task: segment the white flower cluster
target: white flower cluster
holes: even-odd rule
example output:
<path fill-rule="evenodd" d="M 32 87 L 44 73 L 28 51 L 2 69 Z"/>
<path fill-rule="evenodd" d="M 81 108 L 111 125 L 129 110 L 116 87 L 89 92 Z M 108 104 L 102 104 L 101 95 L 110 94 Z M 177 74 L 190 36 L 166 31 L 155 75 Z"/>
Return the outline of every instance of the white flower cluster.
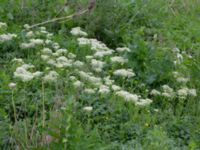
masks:
<path fill-rule="evenodd" d="M 181 64 L 183 62 L 183 58 L 182 54 L 181 54 L 179 49 L 178 48 L 174 48 L 173 50 L 172 48 L 172 51 L 175 55 L 176 59 L 175 57 L 174 64 L 176 65 Z"/>
<path fill-rule="evenodd" d="M 50 71 L 48 74 L 43 77 L 43 80 L 46 82 L 53 82 L 57 81 L 57 80 L 59 76 L 59 74 L 55 71 Z"/>
<path fill-rule="evenodd" d="M 69 32 L 73 35 L 76 36 L 88 36 L 88 34 L 86 32 L 82 31 L 80 27 L 74 27 L 76 28 L 71 28 L 73 29 Z"/>
<path fill-rule="evenodd" d="M 162 86 L 163 92 L 161 92 L 157 90 L 153 89 L 150 93 L 151 95 L 156 96 L 163 96 L 167 98 L 172 98 L 176 96 L 178 96 L 179 98 L 183 98 L 182 99 L 187 97 L 188 96 L 196 97 L 197 95 L 196 89 L 190 89 L 186 87 L 184 87 L 176 91 L 175 91 L 170 87 L 168 85 L 164 85 Z"/>
<path fill-rule="evenodd" d="M 119 86 L 115 84 L 115 81 L 110 78 L 110 76 L 105 77 L 101 79 L 102 78 L 95 77 L 92 73 L 88 73 L 81 71 L 80 70 L 79 74 L 81 78 L 92 83 L 92 85 L 98 88 L 98 93 L 102 95 L 108 94 L 112 92 L 116 95 L 123 98 L 124 100 L 128 101 L 133 102 L 137 105 L 144 106 L 148 105 L 153 102 L 149 99 L 141 99 L 140 96 L 136 95 L 137 94 L 132 94 L 124 90 Z M 86 56 L 86 60 L 91 63 L 90 64 L 92 69 L 93 70 L 98 73 L 99 72 L 103 72 L 104 70 L 103 69 L 106 64 L 106 62 L 102 60 L 106 56 L 110 56 L 114 54 L 115 52 L 114 50 L 110 49 L 103 43 L 95 39 L 83 38 L 78 38 L 78 42 L 80 46 L 87 45 L 91 46 L 91 50 L 95 52 L 93 53 L 95 54 Z M 117 76 L 130 78 L 135 76 L 135 74 L 132 69 L 118 69 L 113 72 L 113 75 Z M 118 63 L 119 63 L 123 64 L 128 62 L 128 59 L 125 58 L 121 56 L 112 56 L 110 59 L 111 64 Z M 130 52 L 130 49 L 126 47 L 120 47 L 116 49 L 116 52 L 121 53 Z M 85 93 L 89 93 L 94 94 L 96 90 L 90 89 L 85 89 Z M 102 59 L 101 60 L 97 60 L 100 59 Z"/>
<path fill-rule="evenodd" d="M 102 70 L 105 64 L 105 62 L 94 59 L 92 59 L 91 62 L 92 69 L 97 72 L 102 72 Z"/>
<path fill-rule="evenodd" d="M 102 85 L 102 81 L 101 78 L 96 77 L 92 75 L 94 74 L 90 73 L 87 73 L 83 71 L 79 71 L 79 74 L 82 79 L 89 82 L 93 85 L 98 87 L 98 86 Z"/>
<path fill-rule="evenodd" d="M 24 63 L 23 59 L 19 58 L 15 58 L 11 60 L 13 61 L 11 62 L 19 64 L 24 64 Z"/>
<path fill-rule="evenodd" d="M 77 80 L 73 82 L 73 86 L 78 89 L 79 88 L 83 87 L 83 83 L 81 81 Z"/>
<path fill-rule="evenodd" d="M 78 68 L 82 68 L 84 66 L 84 62 L 78 60 L 74 62 L 73 65 L 74 67 Z"/>
<path fill-rule="evenodd" d="M 8 87 L 11 89 L 15 89 L 17 85 L 16 83 L 9 83 Z"/>
<path fill-rule="evenodd" d="M 135 73 L 130 69 L 119 69 L 117 70 L 116 70 L 112 73 L 116 76 L 125 77 L 130 78 L 135 76 Z"/>
<path fill-rule="evenodd" d="M 57 58 L 55 64 L 54 65 L 58 68 L 71 67 L 72 65 L 72 60 L 71 60 L 64 56 L 61 56 Z"/>
<path fill-rule="evenodd" d="M 29 39 L 31 40 L 27 43 L 23 43 L 19 46 L 23 49 L 28 49 L 33 48 L 37 46 L 44 45 L 44 40 L 40 39 Z"/>
<path fill-rule="evenodd" d="M 150 94 L 154 96 L 158 96 L 161 95 L 161 92 L 155 89 L 151 90 Z"/>
<path fill-rule="evenodd" d="M 110 58 L 112 63 L 119 63 L 123 64 L 128 62 L 128 59 L 124 59 L 126 58 L 119 56 L 115 56 Z"/>
<path fill-rule="evenodd" d="M 173 72 L 174 77 L 178 83 L 184 84 L 184 85 L 190 81 L 190 78 L 182 77 L 180 73 L 176 72 Z"/>
<path fill-rule="evenodd" d="M 0 37 L 0 42 L 5 42 L 10 41 L 18 36 L 15 34 L 8 33 L 6 34 L 1 34 Z"/>
<path fill-rule="evenodd" d="M 91 112 L 93 109 L 93 107 L 91 106 L 87 106 L 82 109 L 87 112 Z"/>
<path fill-rule="evenodd" d="M 22 66 L 16 68 L 16 71 L 14 73 L 14 77 L 20 79 L 24 82 L 27 82 L 33 80 L 35 78 L 36 78 L 40 77 L 43 73 L 39 71 L 37 71 L 33 73 L 28 70 L 35 67 L 32 65 L 27 64 L 23 64 Z"/>
<path fill-rule="evenodd" d="M 105 50 L 109 50 L 109 49 L 105 44 L 100 41 L 99 41 L 96 39 L 82 38 L 78 38 L 78 42 L 80 46 L 85 45 L 91 45 L 91 50 L 96 51 Z"/>
<path fill-rule="evenodd" d="M 117 90 L 116 95 L 122 98 L 126 101 L 135 103 L 135 105 L 142 106 L 147 106 L 149 105 L 154 101 L 148 98 L 144 99 L 142 99 L 140 95 L 130 93 L 126 91 L 122 90 L 119 91 L 118 92 Z"/>
<path fill-rule="evenodd" d="M 105 85 L 102 85 L 99 87 L 99 91 L 97 91 L 101 94 L 105 94 L 103 95 L 108 94 L 110 93 L 110 88 L 109 87 Z"/>
<path fill-rule="evenodd" d="M 0 22 L 0 29 L 6 29 L 7 28 L 7 24 L 2 22 Z"/>
<path fill-rule="evenodd" d="M 139 106 L 146 106 L 150 105 L 153 101 L 153 100 L 147 98 L 145 99 L 139 99 L 135 104 Z"/>
<path fill-rule="evenodd" d="M 177 92 L 178 96 L 181 98 L 186 98 L 188 96 L 196 97 L 197 95 L 196 89 L 188 89 L 186 86 L 185 88 L 179 89 Z"/>
<path fill-rule="evenodd" d="M 138 101 L 139 99 L 138 95 L 129 93 L 129 92 L 122 90 L 117 92 L 116 91 L 116 95 L 118 95 L 118 96 L 123 98 L 127 101 L 129 101 L 134 102 L 134 103 Z"/>
<path fill-rule="evenodd" d="M 173 89 L 167 85 L 163 85 L 162 88 L 163 89 L 162 96 L 169 98 L 174 97 L 174 93 L 175 94 Z"/>
<path fill-rule="evenodd" d="M 130 78 L 136 76 L 132 69 L 128 69 L 124 68 L 115 70 L 114 67 L 109 71 L 106 69 L 116 63 L 124 64 L 128 62 L 127 58 L 118 55 L 123 55 L 127 52 L 130 52 L 130 49 L 126 47 L 120 47 L 115 50 L 110 49 L 103 43 L 95 39 L 83 38 L 78 38 L 78 42 L 80 46 L 85 45 L 89 45 L 91 48 L 91 54 L 85 57 L 86 61 L 81 61 L 76 59 L 76 55 L 66 49 L 62 49 L 59 44 L 49 39 L 47 35 L 50 34 L 46 29 L 42 27 L 38 32 L 28 31 L 26 34 L 26 38 L 28 38 L 28 42 L 22 43 L 20 47 L 24 49 L 33 48 L 39 46 L 43 47 L 37 54 L 42 60 L 42 65 L 47 65 L 45 70 L 43 74 L 42 80 L 46 82 L 56 82 L 61 76 L 53 69 L 60 70 L 66 70 L 66 75 L 69 75 L 68 71 L 75 74 L 70 76 L 68 81 L 66 82 L 75 88 L 80 90 L 83 94 L 87 94 L 91 95 L 95 94 L 106 95 L 114 95 L 122 98 L 126 101 L 135 103 L 135 105 L 144 106 L 152 104 L 152 100 L 147 98 L 143 98 L 139 95 L 130 93 L 123 88 L 117 85 L 113 79 L 111 79 L 115 76 Z M 14 76 L 20 79 L 25 82 L 41 76 L 42 72 L 37 71 L 32 73 L 31 70 L 35 66 L 24 64 L 22 60 L 16 59 L 12 61 L 23 63 L 23 65 L 17 68 L 14 74 Z M 80 28 L 73 28 L 71 33 L 76 36 L 87 36 L 87 33 L 83 32 Z M 82 109 L 88 111 L 92 111 L 93 107 L 89 106 Z M 41 33 L 42 34 L 46 35 L 46 39 L 42 39 Z"/>
<path fill-rule="evenodd" d="M 115 51 L 120 52 L 131 52 L 131 50 L 127 47 L 119 47 L 115 49 L 117 50 Z"/>
<path fill-rule="evenodd" d="M 47 63 L 48 64 L 54 66 L 58 68 L 62 68 L 71 67 L 73 63 L 73 60 L 71 60 L 77 56 L 71 53 L 68 54 L 69 59 L 65 56 L 64 55 L 68 53 L 67 49 L 59 49 L 55 51 L 57 52 L 53 52 L 50 48 L 43 48 L 41 51 L 41 59 Z M 80 61 L 79 63 L 77 60 L 76 65 L 79 65 L 77 64 L 78 62 L 80 66 Z"/>
<path fill-rule="evenodd" d="M 110 76 L 105 77 L 103 78 L 105 85 L 112 86 L 110 85 L 114 84 L 114 80 L 112 80 L 111 81 Z"/>
<path fill-rule="evenodd" d="M 89 45 L 91 46 L 91 50 L 95 51 L 94 57 L 97 58 L 103 58 L 105 56 L 109 56 L 113 54 L 114 50 L 110 49 L 103 43 L 95 39 L 82 38 L 78 38 L 78 42 L 80 46 L 85 45 Z"/>
<path fill-rule="evenodd" d="M 95 94 L 96 93 L 95 89 L 86 88 L 85 90 L 84 88 L 84 93 L 89 94 Z"/>

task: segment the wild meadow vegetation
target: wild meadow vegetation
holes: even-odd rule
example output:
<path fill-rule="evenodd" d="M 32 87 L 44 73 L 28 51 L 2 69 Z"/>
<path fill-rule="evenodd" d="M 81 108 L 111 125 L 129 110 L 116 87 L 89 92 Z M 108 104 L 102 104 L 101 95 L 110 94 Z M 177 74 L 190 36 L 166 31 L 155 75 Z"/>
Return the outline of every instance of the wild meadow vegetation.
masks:
<path fill-rule="evenodd" d="M 88 0 L 58 0 L 54 1 L 48 0 L 0 0 L 0 149 L 5 150 L 22 149 L 47 150 L 168 150 L 200 150 L 200 52 L 200 0 L 97 0 L 94 8 L 81 15 L 76 15 L 70 19 L 50 23 L 32 28 L 32 25 L 52 19 L 70 15 L 88 8 Z"/>

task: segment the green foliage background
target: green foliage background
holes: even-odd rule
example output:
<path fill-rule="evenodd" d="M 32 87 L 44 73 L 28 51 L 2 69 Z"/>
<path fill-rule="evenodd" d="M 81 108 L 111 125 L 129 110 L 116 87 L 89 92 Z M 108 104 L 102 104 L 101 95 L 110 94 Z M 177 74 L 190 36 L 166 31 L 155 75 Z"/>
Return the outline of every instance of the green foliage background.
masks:
<path fill-rule="evenodd" d="M 75 101 L 74 90 L 67 91 L 63 97 L 68 101 L 62 101 L 64 107 L 58 112 L 54 109 L 55 101 L 46 101 L 48 124 L 45 129 L 38 125 L 37 133 L 35 133 L 33 141 L 27 141 L 26 135 L 23 131 L 25 123 L 28 125 L 27 129 L 30 130 L 34 121 L 34 115 L 36 108 L 34 98 L 38 103 L 39 110 L 42 106 L 40 100 L 40 83 L 35 81 L 36 88 L 28 85 L 21 85 L 21 89 L 15 96 L 21 118 L 17 124 L 13 124 L 11 104 L 11 93 L 7 86 L 12 79 L 12 66 L 9 62 L 16 57 L 24 57 L 15 43 L 9 43 L 5 46 L 0 45 L 0 149 L 15 149 L 21 147 L 24 149 L 46 149 L 93 150 L 130 150 L 134 149 L 139 150 L 172 150 L 170 149 L 179 150 L 196 150 L 200 149 L 200 96 L 188 99 L 188 103 L 184 107 L 180 102 L 177 106 L 175 101 L 171 102 L 164 99 L 159 99 L 148 108 L 140 109 L 134 106 L 118 101 L 114 98 L 107 100 L 106 97 L 96 101 L 96 96 L 90 97 L 83 97 Z M 104 42 L 111 48 L 128 45 L 132 50 L 129 56 L 130 61 L 129 67 L 133 68 L 137 75 L 137 83 L 133 84 L 137 86 L 145 82 L 145 89 L 159 88 L 164 82 L 174 88 L 178 88 L 173 79 L 172 73 L 175 69 L 185 75 L 189 76 L 191 80 L 188 86 L 200 90 L 200 28 L 199 24 L 200 0 L 97 0 L 97 6 L 93 11 L 85 15 L 77 17 L 70 21 L 59 23 L 55 23 L 47 25 L 48 30 L 54 32 L 56 41 L 68 48 L 75 49 L 74 39 L 70 39 L 70 29 L 75 26 L 80 26 L 88 32 L 90 37 L 96 38 Z M 0 0 L 0 22 L 8 22 L 8 31 L 19 33 L 25 23 L 32 24 L 44 21 L 54 17 L 67 15 L 87 7 L 87 0 L 69 0 L 69 6 L 62 12 L 58 15 L 59 10 L 63 8 L 64 0 Z M 182 51 L 193 56 L 193 58 L 184 60 L 183 65 L 177 68 L 173 65 L 173 56 L 170 50 L 177 46 Z M 48 145 L 37 145 L 38 141 L 37 136 L 42 133 L 47 133 L 59 140 Z M 88 104 L 88 98 L 94 107 L 94 112 L 91 114 L 87 114 L 79 110 L 84 104 Z M 50 100 L 57 89 L 50 87 L 47 92 L 52 93 L 48 95 Z M 58 88 L 62 88 L 62 81 L 59 82 Z M 144 90 L 141 86 L 140 90 L 145 94 Z M 26 100 L 26 108 L 22 104 Z M 159 113 L 153 110 L 159 108 Z M 67 37 L 69 43 L 64 42 Z M 21 133 L 19 136 L 15 133 Z M 33 60 L 35 56 L 31 56 Z M 31 92 L 24 94 L 27 91 Z"/>

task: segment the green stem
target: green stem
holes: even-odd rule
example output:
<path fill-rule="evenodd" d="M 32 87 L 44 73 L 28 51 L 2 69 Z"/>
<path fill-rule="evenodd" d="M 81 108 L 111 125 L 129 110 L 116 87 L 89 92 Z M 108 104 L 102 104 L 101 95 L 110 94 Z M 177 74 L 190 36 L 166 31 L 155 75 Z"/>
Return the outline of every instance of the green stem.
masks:
<path fill-rule="evenodd" d="M 43 123 L 42 124 L 44 129 L 45 125 L 45 99 L 44 86 L 44 82 L 42 80 L 42 99 L 43 105 L 42 103 L 43 109 L 42 117 L 43 119 Z"/>
<path fill-rule="evenodd" d="M 12 89 L 12 103 L 14 115 L 15 124 L 17 121 L 16 109 L 15 105 L 14 98 L 14 91 Z"/>

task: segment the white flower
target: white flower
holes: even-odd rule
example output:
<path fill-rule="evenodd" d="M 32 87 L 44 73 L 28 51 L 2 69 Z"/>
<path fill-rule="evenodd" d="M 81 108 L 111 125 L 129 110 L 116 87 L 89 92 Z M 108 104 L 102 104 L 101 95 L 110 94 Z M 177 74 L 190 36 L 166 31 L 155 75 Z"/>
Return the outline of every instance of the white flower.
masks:
<path fill-rule="evenodd" d="M 17 37 L 17 35 L 15 34 L 6 33 L 8 34 L 4 34 L 0 35 L 0 42 L 6 42 L 12 40 L 12 39 Z"/>
<path fill-rule="evenodd" d="M 172 51 L 173 52 L 177 54 L 178 53 L 180 53 L 180 50 L 177 48 L 173 48 Z"/>
<path fill-rule="evenodd" d="M 56 50 L 58 50 L 60 47 L 61 46 L 57 43 L 55 41 L 52 45 L 52 47 Z"/>
<path fill-rule="evenodd" d="M 17 83 L 16 85 L 16 83 L 11 83 L 8 85 L 10 89 L 12 89 L 16 88 Z"/>
<path fill-rule="evenodd" d="M 177 82 L 185 84 L 186 83 L 190 80 L 189 78 L 179 77 L 178 79 L 177 77 Z"/>
<path fill-rule="evenodd" d="M 80 27 L 74 27 L 76 28 L 71 28 L 73 29 L 69 32 L 73 35 L 76 36 L 87 36 L 88 34 L 86 32 L 82 31 Z"/>
<path fill-rule="evenodd" d="M 34 36 L 34 35 L 33 31 L 30 31 L 26 33 L 26 37 L 29 38 L 35 37 Z"/>
<path fill-rule="evenodd" d="M 108 56 L 113 55 L 111 54 L 115 51 L 111 50 L 106 50 L 108 51 L 97 51 L 94 55 L 94 57 L 99 58 L 103 58 L 104 56 Z"/>
<path fill-rule="evenodd" d="M 80 46 L 85 45 L 90 45 L 91 46 L 91 50 L 96 51 L 109 51 L 110 49 L 103 43 L 95 39 L 80 38 L 78 38 L 78 42 Z"/>
<path fill-rule="evenodd" d="M 11 60 L 13 61 L 11 62 L 19 63 L 23 64 L 25 62 L 20 58 L 15 58 Z"/>
<path fill-rule="evenodd" d="M 127 70 L 125 69 L 119 69 L 115 71 L 112 73 L 116 76 L 126 77 L 130 78 L 135 76 L 135 74 L 132 70 L 128 69 Z"/>
<path fill-rule="evenodd" d="M 21 67 L 25 68 L 27 71 L 27 69 L 31 69 L 34 68 L 34 65 L 27 64 L 23 64 Z"/>
<path fill-rule="evenodd" d="M 30 42 L 34 44 L 35 45 L 43 45 L 44 44 L 44 40 L 40 39 L 30 39 Z"/>
<path fill-rule="evenodd" d="M 43 72 L 37 71 L 33 73 L 33 76 L 36 78 L 42 76 Z"/>
<path fill-rule="evenodd" d="M 183 62 L 183 58 L 182 54 L 180 54 L 178 53 L 176 57 L 177 57 L 177 63 L 179 64 Z"/>
<path fill-rule="evenodd" d="M 42 60 L 46 61 L 49 60 L 50 57 L 47 55 L 41 55 Z"/>
<path fill-rule="evenodd" d="M 23 82 L 27 82 L 32 80 L 34 77 L 32 73 L 26 70 L 26 68 L 22 67 L 18 67 L 14 73 L 14 77 L 17 78 L 21 79 Z"/>
<path fill-rule="evenodd" d="M 52 59 L 49 59 L 47 62 L 47 64 L 51 65 L 56 66 L 56 61 Z"/>
<path fill-rule="evenodd" d="M 54 54 L 54 56 L 60 56 L 64 54 L 67 54 L 68 50 L 67 52 L 67 49 L 58 49 Z"/>
<path fill-rule="evenodd" d="M 139 106 L 145 106 L 150 105 L 153 101 L 153 100 L 146 98 L 148 99 L 138 99 L 140 100 L 135 103 L 135 104 Z"/>
<path fill-rule="evenodd" d="M 68 56 L 71 60 L 72 59 L 76 58 L 76 55 L 72 53 L 69 53 Z"/>
<path fill-rule="evenodd" d="M 46 31 L 46 27 L 43 26 L 41 27 L 40 28 L 41 31 Z"/>
<path fill-rule="evenodd" d="M 30 69 L 34 68 L 34 66 L 29 64 L 23 64 L 23 65 L 15 69 L 17 70 L 14 72 L 14 77 L 17 78 L 21 79 L 23 82 L 27 82 L 32 80 L 34 78 L 40 77 L 43 73 L 39 71 L 37 71 L 33 73 L 32 73 L 29 71 L 27 70 Z"/>
<path fill-rule="evenodd" d="M 93 58 L 94 57 L 89 55 L 85 57 L 87 58 L 86 59 L 87 61 L 91 61 Z"/>
<path fill-rule="evenodd" d="M 24 28 L 28 30 L 30 27 L 30 25 L 26 24 L 25 23 Z"/>
<path fill-rule="evenodd" d="M 0 22 L 0 30 L 2 28 L 6 29 L 7 28 L 7 24 L 2 22 Z"/>
<path fill-rule="evenodd" d="M 71 67 L 72 65 L 72 60 L 70 60 L 64 56 L 62 56 L 56 59 L 57 63 L 54 65 L 59 68 L 67 67 Z"/>
<path fill-rule="evenodd" d="M 105 64 L 105 62 L 99 61 L 95 59 L 92 59 L 91 62 L 92 69 L 97 72 L 101 72 Z"/>
<path fill-rule="evenodd" d="M 112 85 L 114 82 L 114 80 L 112 80 L 111 81 L 110 76 L 106 76 L 108 77 L 104 77 L 104 79 L 103 79 L 106 85 Z"/>
<path fill-rule="evenodd" d="M 188 90 L 190 89 L 187 88 L 181 88 L 183 89 L 179 89 L 177 92 L 178 96 L 181 98 L 186 98 L 188 94 Z"/>
<path fill-rule="evenodd" d="M 89 106 L 87 106 L 83 108 L 84 111 L 91 112 L 93 109 L 93 107 Z"/>
<path fill-rule="evenodd" d="M 52 55 L 52 53 L 53 53 L 51 49 L 47 48 L 43 48 L 41 51 L 42 53 L 48 55 Z"/>
<path fill-rule="evenodd" d="M 94 89 L 84 89 L 84 93 L 89 94 L 95 94 L 96 93 Z"/>
<path fill-rule="evenodd" d="M 46 37 L 49 39 L 53 37 L 53 33 L 47 33 Z"/>
<path fill-rule="evenodd" d="M 181 98 L 186 98 L 187 96 L 191 96 L 196 97 L 197 96 L 196 89 L 188 89 L 186 86 L 185 88 L 179 89 L 177 92 L 178 96 Z"/>
<path fill-rule="evenodd" d="M 48 45 L 53 43 L 54 42 L 48 39 L 46 41 L 45 39 L 45 44 L 47 44 Z"/>
<path fill-rule="evenodd" d="M 196 89 L 189 89 L 188 91 L 188 95 L 196 97 L 197 95 Z"/>
<path fill-rule="evenodd" d="M 169 98 L 175 97 L 174 96 L 175 94 L 173 89 L 167 85 L 163 85 L 162 88 L 163 89 L 162 96 Z"/>
<path fill-rule="evenodd" d="M 116 95 L 120 97 L 124 98 L 124 100 L 130 102 L 128 101 L 133 102 L 137 102 L 139 100 L 139 96 L 135 94 L 132 94 L 126 91 L 121 90 L 121 91 L 116 92 Z"/>
<path fill-rule="evenodd" d="M 127 47 L 119 47 L 115 50 L 118 52 L 130 52 L 131 50 Z"/>
<path fill-rule="evenodd" d="M 35 44 L 33 43 L 21 43 L 20 47 L 23 49 L 25 49 L 34 48 L 35 46 Z"/>
<path fill-rule="evenodd" d="M 79 38 L 77 39 L 80 46 L 85 45 L 90 45 L 91 43 L 90 39 L 84 38 Z"/>
<path fill-rule="evenodd" d="M 110 91 L 109 87 L 105 85 L 101 85 L 99 88 L 99 93 L 102 94 L 106 94 L 110 93 Z"/>
<path fill-rule="evenodd" d="M 112 87 L 111 87 L 113 91 L 117 91 L 121 90 L 121 87 L 120 87 L 116 85 L 112 85 Z"/>
<path fill-rule="evenodd" d="M 90 39 L 91 45 L 91 49 L 95 51 L 100 51 L 109 50 L 109 49 L 105 44 L 100 41 L 99 41 L 96 39 Z"/>
<path fill-rule="evenodd" d="M 194 57 L 192 55 L 188 54 L 188 58 L 192 59 Z"/>
<path fill-rule="evenodd" d="M 153 89 L 150 94 L 155 96 L 160 95 L 162 94 L 158 91 L 159 90 Z"/>
<path fill-rule="evenodd" d="M 167 98 L 170 98 L 174 96 L 175 95 L 173 95 L 169 93 L 163 92 L 162 95 L 163 96 Z"/>
<path fill-rule="evenodd" d="M 72 81 L 76 81 L 76 77 L 75 76 L 71 76 L 68 78 Z"/>
<path fill-rule="evenodd" d="M 83 85 L 83 83 L 78 80 L 74 82 L 73 85 L 75 88 L 81 88 Z"/>
<path fill-rule="evenodd" d="M 170 87 L 167 85 L 163 85 L 162 88 L 164 92 L 169 93 L 173 93 L 174 90 Z"/>
<path fill-rule="evenodd" d="M 87 73 L 82 71 L 79 71 L 80 77 L 84 80 L 89 81 L 92 85 L 96 86 L 100 86 L 102 84 L 101 79 L 102 78 L 99 78 L 94 76 L 93 77 L 91 73 Z"/>
<path fill-rule="evenodd" d="M 43 80 L 46 82 L 55 82 L 58 78 L 59 74 L 55 71 L 50 71 L 48 74 L 43 77 Z"/>
<path fill-rule="evenodd" d="M 115 63 L 119 63 L 123 64 L 129 61 L 127 60 L 129 59 L 126 59 L 120 56 L 117 56 L 109 58 L 111 59 L 111 62 Z"/>
<path fill-rule="evenodd" d="M 84 63 L 80 61 L 75 61 L 73 64 L 75 67 L 80 68 L 84 66 Z"/>

